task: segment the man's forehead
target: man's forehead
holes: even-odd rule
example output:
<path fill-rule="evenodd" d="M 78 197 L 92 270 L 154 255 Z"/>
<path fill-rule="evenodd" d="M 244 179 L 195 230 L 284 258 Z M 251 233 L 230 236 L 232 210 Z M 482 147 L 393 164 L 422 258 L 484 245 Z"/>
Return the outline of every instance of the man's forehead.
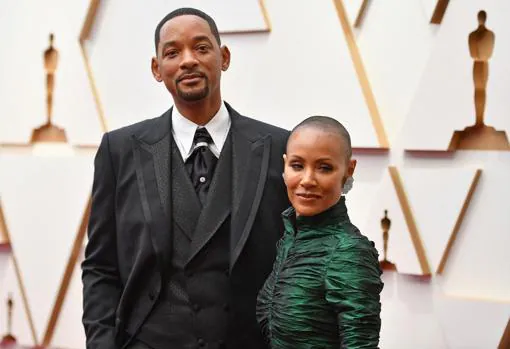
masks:
<path fill-rule="evenodd" d="M 169 20 L 161 27 L 160 34 L 161 37 L 166 36 L 181 35 L 186 34 L 190 36 L 200 35 L 204 35 L 212 38 L 213 34 L 212 35 L 211 29 L 208 22 L 204 19 L 198 16 L 194 15 L 180 15 Z"/>

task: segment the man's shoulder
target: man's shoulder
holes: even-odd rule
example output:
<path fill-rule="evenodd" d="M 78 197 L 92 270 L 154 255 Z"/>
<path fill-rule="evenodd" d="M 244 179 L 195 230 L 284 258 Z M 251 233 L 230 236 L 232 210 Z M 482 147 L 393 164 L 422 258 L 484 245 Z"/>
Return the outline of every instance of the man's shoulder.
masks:
<path fill-rule="evenodd" d="M 169 119 L 169 110 L 159 116 L 153 118 L 147 119 L 125 126 L 106 132 L 110 143 L 122 143 L 128 140 L 131 140 L 133 136 L 140 138 L 145 138 L 149 135 L 155 138 L 165 134 L 170 128 Z"/>
<path fill-rule="evenodd" d="M 270 135 L 273 140 L 279 141 L 286 142 L 290 134 L 290 131 L 280 127 L 243 115 L 238 115 L 240 116 L 237 120 L 236 127 L 240 132 L 247 133 L 251 135 L 255 135 L 259 137 Z"/>
<path fill-rule="evenodd" d="M 250 127 L 252 127 L 263 132 L 264 132 L 284 137 L 288 137 L 290 133 L 290 131 L 280 127 L 246 116 L 242 116 L 244 117 L 247 124 L 250 124 Z"/>
<path fill-rule="evenodd" d="M 160 123 L 165 116 L 165 114 L 158 116 L 153 118 L 145 119 L 141 121 L 112 130 L 108 132 L 109 136 L 117 138 L 130 137 L 131 135 L 135 135 L 146 130 L 152 128 L 156 124 Z"/>

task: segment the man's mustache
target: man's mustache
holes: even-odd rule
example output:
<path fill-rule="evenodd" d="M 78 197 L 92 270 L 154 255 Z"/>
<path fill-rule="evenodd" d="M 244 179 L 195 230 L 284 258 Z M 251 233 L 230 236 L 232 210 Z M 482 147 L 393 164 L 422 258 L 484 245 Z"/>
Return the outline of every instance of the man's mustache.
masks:
<path fill-rule="evenodd" d="M 188 73 L 182 74 L 182 75 L 178 77 L 176 81 L 179 82 L 185 79 L 198 78 L 198 77 L 203 78 L 207 77 L 201 72 L 190 72 Z"/>

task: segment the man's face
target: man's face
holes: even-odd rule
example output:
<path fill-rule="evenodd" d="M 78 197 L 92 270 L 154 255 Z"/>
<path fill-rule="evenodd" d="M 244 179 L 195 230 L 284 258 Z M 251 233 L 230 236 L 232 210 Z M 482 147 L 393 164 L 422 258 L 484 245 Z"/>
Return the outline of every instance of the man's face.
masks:
<path fill-rule="evenodd" d="M 157 81 L 163 81 L 168 90 L 172 95 L 175 102 L 196 102 L 212 96 L 220 97 L 220 89 L 221 71 L 227 69 L 230 61 L 230 53 L 226 47 L 220 48 L 206 21 L 198 16 L 190 15 L 181 15 L 166 22 L 161 29 L 157 55 L 152 61 L 152 68 L 153 74 Z"/>

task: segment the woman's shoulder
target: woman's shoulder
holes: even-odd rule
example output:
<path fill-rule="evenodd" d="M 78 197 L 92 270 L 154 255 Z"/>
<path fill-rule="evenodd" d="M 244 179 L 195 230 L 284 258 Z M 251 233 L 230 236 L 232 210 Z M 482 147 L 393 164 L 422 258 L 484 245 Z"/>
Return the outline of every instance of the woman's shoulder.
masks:
<path fill-rule="evenodd" d="M 350 272 L 356 272 L 363 273 L 369 270 L 373 275 L 378 277 L 380 275 L 379 260 L 379 254 L 375 246 L 374 242 L 369 239 L 353 224 L 349 222 L 344 222 L 338 228 L 338 232 L 335 246 L 331 249 L 326 269 L 327 273 L 334 271 L 340 272 L 344 272 L 349 270 L 356 266 L 356 271 L 351 270 Z"/>
<path fill-rule="evenodd" d="M 350 249 L 355 249 L 366 250 L 377 253 L 374 242 L 367 238 L 355 225 L 348 221 L 342 223 L 338 225 L 337 244 L 335 249 L 333 252 L 334 254 L 337 250 Z"/>
<path fill-rule="evenodd" d="M 374 243 L 365 236 L 360 231 L 355 225 L 349 223 L 343 225 L 341 234 L 338 234 L 336 246 L 331 251 L 325 271 L 326 273 L 326 289 L 330 290 L 341 289 L 347 285 L 353 286 L 353 283 L 358 283 L 365 288 L 367 287 L 378 293 L 382 290 L 382 283 L 380 277 L 382 272 L 379 265 L 379 255 Z"/>

